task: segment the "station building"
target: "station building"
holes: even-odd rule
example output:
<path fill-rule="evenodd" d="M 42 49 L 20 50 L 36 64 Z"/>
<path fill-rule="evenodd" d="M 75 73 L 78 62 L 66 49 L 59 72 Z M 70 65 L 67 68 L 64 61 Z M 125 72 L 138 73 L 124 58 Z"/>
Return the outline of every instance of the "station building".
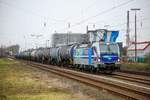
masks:
<path fill-rule="evenodd" d="M 137 61 L 140 62 L 144 62 L 145 60 L 146 55 L 149 53 L 150 53 L 150 41 L 146 42 L 138 42 L 137 45 Z M 135 43 L 132 43 L 127 50 L 128 61 L 135 61 Z"/>

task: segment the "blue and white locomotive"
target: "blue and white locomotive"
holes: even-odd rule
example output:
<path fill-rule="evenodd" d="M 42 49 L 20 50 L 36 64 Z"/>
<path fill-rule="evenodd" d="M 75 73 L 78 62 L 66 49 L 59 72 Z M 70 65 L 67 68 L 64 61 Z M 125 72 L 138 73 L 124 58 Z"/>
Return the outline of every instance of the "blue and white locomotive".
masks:
<path fill-rule="evenodd" d="M 110 73 L 118 69 L 120 69 L 120 52 L 118 44 L 115 42 L 118 35 L 118 31 L 112 31 L 100 30 L 96 30 L 96 31 L 89 33 L 90 43 L 86 44 L 81 44 L 76 46 L 76 48 L 74 48 L 73 61 L 74 66 L 81 69 L 82 70 L 89 70 L 93 72 L 98 72 L 100 71 L 106 73 Z M 109 40 L 108 38 L 109 36 Z"/>
<path fill-rule="evenodd" d="M 108 44 L 104 43 L 94 43 L 90 46 L 87 44 L 82 44 L 77 46 L 74 50 L 73 62 L 74 66 L 75 66 L 81 69 L 85 70 L 89 70 L 93 72 L 97 72 L 102 71 L 100 72 L 110 73 L 120 68 L 120 56 L 119 47 L 117 43 L 112 43 Z"/>

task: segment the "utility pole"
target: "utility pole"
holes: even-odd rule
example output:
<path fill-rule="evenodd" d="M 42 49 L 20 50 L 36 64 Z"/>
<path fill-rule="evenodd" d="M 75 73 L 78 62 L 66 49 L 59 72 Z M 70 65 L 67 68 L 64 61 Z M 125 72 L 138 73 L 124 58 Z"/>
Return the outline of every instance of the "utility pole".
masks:
<path fill-rule="evenodd" d="M 129 11 L 127 11 L 127 28 L 126 33 L 127 31 L 126 38 L 126 44 L 128 48 L 130 44 L 130 37 L 129 33 L 130 33 L 129 20 Z"/>
<path fill-rule="evenodd" d="M 46 48 L 50 47 L 49 44 L 49 40 L 46 40 L 46 45 L 45 43 Z"/>
<path fill-rule="evenodd" d="M 86 27 L 86 33 L 88 33 L 88 24 Z"/>
<path fill-rule="evenodd" d="M 135 63 L 137 60 L 137 35 L 136 22 L 136 11 L 139 11 L 141 9 L 139 8 L 132 8 L 134 9 L 130 9 L 135 12 Z"/>
<path fill-rule="evenodd" d="M 68 23 L 68 30 L 69 28 L 67 35 L 67 44 L 68 46 L 70 39 L 69 41 L 70 37 L 69 39 L 70 27 L 70 23 Z"/>
<path fill-rule="evenodd" d="M 95 24 L 93 24 L 93 27 L 95 31 Z"/>
<path fill-rule="evenodd" d="M 26 36 L 24 34 L 24 39 L 25 45 L 24 50 L 28 49 L 26 47 Z"/>

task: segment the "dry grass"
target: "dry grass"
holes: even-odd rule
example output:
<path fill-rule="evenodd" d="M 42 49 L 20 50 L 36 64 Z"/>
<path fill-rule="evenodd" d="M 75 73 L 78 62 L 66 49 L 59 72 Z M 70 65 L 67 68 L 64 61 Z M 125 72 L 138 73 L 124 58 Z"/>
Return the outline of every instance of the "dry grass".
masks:
<path fill-rule="evenodd" d="M 59 80 L 55 78 L 50 77 L 42 72 L 36 69 L 32 68 L 29 69 L 29 67 L 18 62 L 5 58 L 1 59 L 0 60 L 0 100 L 2 99 L 3 100 L 84 100 L 91 99 L 87 96 L 83 95 L 77 96 L 68 89 L 68 85 L 63 84 L 63 83 L 61 84 Z"/>
<path fill-rule="evenodd" d="M 92 87 L 86 85 L 70 79 L 63 77 L 35 68 L 26 65 L 6 58 L 2 59 L 0 59 L 0 100 L 122 100 L 122 98 L 118 97 L 115 96 L 111 94 L 104 90 L 102 90 L 102 91 Z"/>

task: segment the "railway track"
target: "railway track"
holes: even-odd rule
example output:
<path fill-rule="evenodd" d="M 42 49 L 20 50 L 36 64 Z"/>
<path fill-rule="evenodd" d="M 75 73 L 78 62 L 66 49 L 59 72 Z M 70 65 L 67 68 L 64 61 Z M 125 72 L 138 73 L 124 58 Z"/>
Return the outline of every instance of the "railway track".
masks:
<path fill-rule="evenodd" d="M 148 76 L 142 75 L 132 74 L 119 72 L 115 72 L 112 76 L 114 78 L 116 78 L 129 81 L 143 84 L 148 85 L 150 85 L 150 77 Z"/>
<path fill-rule="evenodd" d="M 28 64 L 34 67 L 39 68 L 43 70 L 49 71 L 56 74 L 63 76 L 79 81 L 93 86 L 98 88 L 107 90 L 108 91 L 124 97 L 127 99 L 148 100 L 149 100 L 150 96 L 150 87 L 143 86 L 125 82 L 124 81 L 112 79 L 111 77 L 95 75 L 91 74 L 83 73 L 84 72 L 79 72 L 72 70 L 61 68 L 56 67 L 49 65 L 42 64 L 33 62 L 27 62 L 29 63 L 25 62 Z"/>
<path fill-rule="evenodd" d="M 131 73 L 126 72 L 118 71 L 120 72 L 116 72 L 111 75 L 105 74 L 98 74 L 101 76 L 106 76 L 112 78 L 124 80 L 132 82 L 139 83 L 141 86 L 141 84 L 146 85 L 150 85 L 150 77 L 148 76 L 146 75 L 148 74 L 144 74 L 140 73 L 140 74 L 133 72 L 134 73 L 130 72 Z M 90 74 L 92 73 L 89 72 L 84 72 Z"/>
<path fill-rule="evenodd" d="M 150 72 L 140 71 L 134 71 L 124 70 L 120 70 L 120 72 L 124 73 L 133 74 L 146 76 L 150 76 Z"/>

